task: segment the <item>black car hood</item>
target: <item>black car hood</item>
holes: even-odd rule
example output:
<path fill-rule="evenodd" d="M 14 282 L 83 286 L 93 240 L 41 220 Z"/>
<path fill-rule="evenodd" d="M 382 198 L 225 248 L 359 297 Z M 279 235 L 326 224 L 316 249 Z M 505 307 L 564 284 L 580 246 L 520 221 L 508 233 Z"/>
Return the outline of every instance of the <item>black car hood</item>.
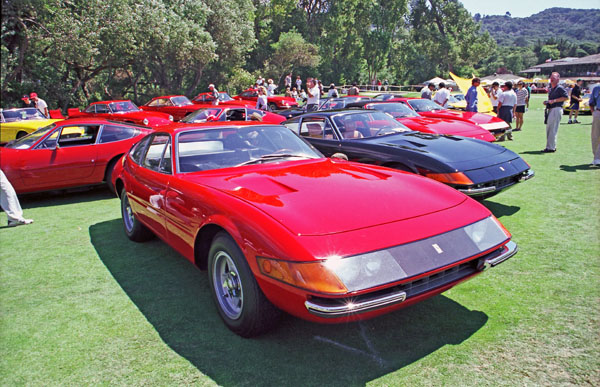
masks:
<path fill-rule="evenodd" d="M 375 144 L 427 154 L 432 157 L 442 162 L 459 170 L 465 170 L 484 167 L 491 164 L 498 163 L 520 157 L 513 152 L 501 146 L 474 139 L 456 136 L 448 136 L 414 132 L 400 134 L 390 135 L 360 140 L 375 145 Z"/>

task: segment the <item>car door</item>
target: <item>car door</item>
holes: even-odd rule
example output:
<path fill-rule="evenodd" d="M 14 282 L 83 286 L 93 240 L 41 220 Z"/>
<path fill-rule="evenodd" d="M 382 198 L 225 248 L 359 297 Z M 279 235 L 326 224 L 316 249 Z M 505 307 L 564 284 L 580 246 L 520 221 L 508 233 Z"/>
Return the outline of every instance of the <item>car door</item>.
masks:
<path fill-rule="evenodd" d="M 20 174 L 25 187 L 38 189 L 57 189 L 62 187 L 95 183 L 91 178 L 96 167 L 97 157 L 97 150 L 95 144 L 100 125 L 65 125 L 58 128 L 33 149 L 29 150 L 28 157 L 21 163 Z"/>
<path fill-rule="evenodd" d="M 154 233 L 166 240 L 165 215 L 165 197 L 171 174 L 171 169 L 170 158 L 171 150 L 170 135 L 165 133 L 156 133 L 149 138 L 149 143 L 140 161 L 140 165 L 134 168 L 133 175 L 134 179 L 128 179 L 127 193 L 133 208 L 142 223 L 149 227 Z"/>
<path fill-rule="evenodd" d="M 318 149 L 326 156 L 329 157 L 334 154 L 341 151 L 341 143 L 338 136 L 330 122 L 328 117 L 316 117 L 304 117 L 300 120 L 300 124 L 296 132 L 302 136 Z"/>

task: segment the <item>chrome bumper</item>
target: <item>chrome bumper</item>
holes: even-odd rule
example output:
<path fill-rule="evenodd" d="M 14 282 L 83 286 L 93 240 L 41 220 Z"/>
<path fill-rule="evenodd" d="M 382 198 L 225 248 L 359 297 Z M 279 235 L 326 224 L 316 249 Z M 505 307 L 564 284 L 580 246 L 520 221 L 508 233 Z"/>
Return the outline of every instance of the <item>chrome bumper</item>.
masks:
<path fill-rule="evenodd" d="M 496 191 L 496 186 L 489 186 L 491 187 L 476 188 L 462 189 L 458 189 L 458 191 L 470 196 L 487 194 Z M 530 179 L 534 177 L 535 173 L 533 170 L 529 169 L 526 174 L 522 176 L 518 179 L 517 183 L 525 181 Z M 502 188 L 505 189 L 512 187 L 515 184 Z"/>
<path fill-rule="evenodd" d="M 483 263 L 483 268 L 484 270 L 490 267 L 493 267 L 507 260 L 513 256 L 518 252 L 518 247 L 516 243 L 512 241 L 510 241 L 504 246 L 504 250 L 497 256 L 492 258 L 486 259 Z"/>
<path fill-rule="evenodd" d="M 406 298 L 406 292 L 398 292 L 381 297 L 357 303 L 348 303 L 344 305 L 332 306 L 319 304 L 306 300 L 305 305 L 309 312 L 318 316 L 332 318 L 363 312 L 368 310 L 382 307 L 397 303 L 403 302 Z"/>

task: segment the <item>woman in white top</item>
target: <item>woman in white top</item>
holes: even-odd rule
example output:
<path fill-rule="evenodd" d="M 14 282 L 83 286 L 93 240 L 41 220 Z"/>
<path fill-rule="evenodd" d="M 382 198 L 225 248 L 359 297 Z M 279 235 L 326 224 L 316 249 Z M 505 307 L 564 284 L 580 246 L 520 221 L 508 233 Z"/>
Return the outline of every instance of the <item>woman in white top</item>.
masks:
<path fill-rule="evenodd" d="M 267 110 L 268 110 L 267 91 L 265 87 L 263 86 L 259 86 L 258 89 L 258 96 L 257 100 L 256 109 Z"/>
<path fill-rule="evenodd" d="M 497 82 L 493 82 L 489 95 L 493 108 L 493 113 L 498 113 L 497 109 L 498 105 L 498 99 L 499 95 L 501 92 L 499 89 L 499 83 Z"/>
<path fill-rule="evenodd" d="M 267 84 L 267 95 L 269 96 L 273 96 L 277 87 L 278 86 L 274 84 L 272 79 L 268 79 Z"/>

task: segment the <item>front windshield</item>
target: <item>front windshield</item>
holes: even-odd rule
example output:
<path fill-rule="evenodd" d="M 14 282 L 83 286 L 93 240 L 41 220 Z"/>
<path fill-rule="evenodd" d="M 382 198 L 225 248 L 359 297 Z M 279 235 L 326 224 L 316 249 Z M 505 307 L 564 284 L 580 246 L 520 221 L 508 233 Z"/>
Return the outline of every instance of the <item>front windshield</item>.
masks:
<path fill-rule="evenodd" d="M 195 111 L 184 118 L 180 122 L 189 123 L 200 123 L 208 121 L 210 116 L 212 120 L 216 120 L 222 110 L 218 108 L 206 108 L 204 109 L 200 109 Z"/>
<path fill-rule="evenodd" d="M 219 92 L 219 100 L 223 102 L 229 101 L 233 101 L 234 99 L 229 96 L 228 93 L 221 92 L 220 94 Z"/>
<path fill-rule="evenodd" d="M 464 94 L 453 94 L 455 95 L 450 95 L 452 96 L 458 100 L 459 101 L 463 101 L 464 99 Z"/>
<path fill-rule="evenodd" d="M 369 104 L 365 106 L 368 109 L 372 109 L 384 112 L 390 114 L 394 118 L 417 117 L 420 115 L 411 109 L 404 104 L 400 103 L 376 103 L 374 104 Z"/>
<path fill-rule="evenodd" d="M 279 162 L 285 160 L 296 160 L 318 158 L 324 157 L 318 151 L 297 136 L 284 126 L 263 126 L 253 125 L 241 128 L 229 127 L 210 129 L 197 129 L 180 133 L 177 139 L 178 161 L 179 172 L 192 172 L 271 162 Z"/>
<path fill-rule="evenodd" d="M 397 121 L 389 115 L 383 112 L 377 111 L 369 112 L 358 112 L 350 114 L 340 114 L 333 117 L 335 123 L 344 138 L 367 138 L 400 133 L 410 131 L 410 129 Z"/>
<path fill-rule="evenodd" d="M 173 97 L 171 98 L 171 102 L 176 106 L 184 106 L 193 105 L 193 103 L 185 96 L 176 96 L 178 97 Z"/>
<path fill-rule="evenodd" d="M 28 149 L 32 147 L 37 141 L 55 128 L 56 124 L 54 123 L 39 129 L 19 139 L 15 140 L 6 145 L 7 148 L 22 149 Z"/>
<path fill-rule="evenodd" d="M 15 122 L 25 120 L 30 120 L 47 119 L 38 109 L 34 108 L 24 108 L 22 109 L 16 109 L 6 110 L 2 111 L 3 122 Z"/>
<path fill-rule="evenodd" d="M 432 111 L 443 110 L 445 109 L 433 101 L 426 99 L 409 99 L 411 100 L 407 100 L 407 101 L 414 110 L 418 112 L 425 112 Z"/>
<path fill-rule="evenodd" d="M 114 102 L 109 104 L 109 106 L 113 113 L 120 112 L 133 112 L 141 110 L 132 102 L 130 101 L 122 101 L 120 102 Z"/>

